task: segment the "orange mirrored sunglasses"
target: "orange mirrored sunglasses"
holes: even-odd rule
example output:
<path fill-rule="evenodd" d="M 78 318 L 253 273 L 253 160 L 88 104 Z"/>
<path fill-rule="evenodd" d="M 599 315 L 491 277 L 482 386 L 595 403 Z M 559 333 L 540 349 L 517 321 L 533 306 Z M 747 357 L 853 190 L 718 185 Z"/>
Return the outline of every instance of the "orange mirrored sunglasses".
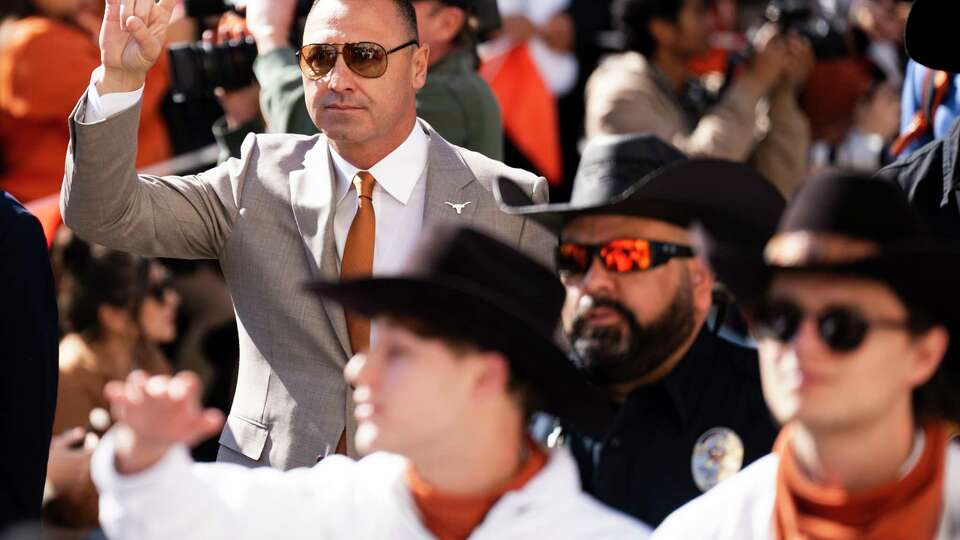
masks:
<path fill-rule="evenodd" d="M 694 255 L 692 249 L 688 246 L 642 239 L 618 239 L 595 245 L 570 242 L 561 242 L 556 249 L 556 266 L 559 273 L 567 275 L 585 274 L 596 257 L 608 272 L 617 273 L 626 273 L 649 270 L 657 266 L 664 264 L 674 257 L 690 257 Z"/>

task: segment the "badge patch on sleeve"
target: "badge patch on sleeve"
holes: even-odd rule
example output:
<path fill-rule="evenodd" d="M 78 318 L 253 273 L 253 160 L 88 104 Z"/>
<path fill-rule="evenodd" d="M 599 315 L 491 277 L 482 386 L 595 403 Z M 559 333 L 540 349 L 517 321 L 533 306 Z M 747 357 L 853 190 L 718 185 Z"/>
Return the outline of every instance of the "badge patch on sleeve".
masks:
<path fill-rule="evenodd" d="M 696 484 L 702 492 L 706 492 L 723 480 L 736 474 L 742 468 L 744 453 L 744 447 L 741 439 L 735 432 L 728 428 L 722 427 L 715 427 L 701 435 L 694 446 L 691 463 L 692 474 Z"/>

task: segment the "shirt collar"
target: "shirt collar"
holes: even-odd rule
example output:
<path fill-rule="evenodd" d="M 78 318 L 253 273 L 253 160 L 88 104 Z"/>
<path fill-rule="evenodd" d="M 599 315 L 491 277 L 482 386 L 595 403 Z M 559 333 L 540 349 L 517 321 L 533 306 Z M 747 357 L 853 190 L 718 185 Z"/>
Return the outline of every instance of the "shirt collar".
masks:
<path fill-rule="evenodd" d="M 642 386 L 636 389 L 627 399 L 624 407 L 629 407 L 631 401 L 638 400 L 644 401 L 656 395 L 666 395 L 683 427 L 692 419 L 692 415 L 696 411 L 697 401 L 702 393 L 701 387 L 709 376 L 706 370 L 714 355 L 714 336 L 708 326 L 704 325 L 688 351 L 672 370 L 658 383 L 648 387 Z"/>
<path fill-rule="evenodd" d="M 426 168 L 429 150 L 429 137 L 417 119 L 407 139 L 389 154 L 368 170 L 382 188 L 401 203 L 406 205 L 418 181 Z M 330 146 L 330 153 L 334 166 L 339 173 L 337 180 L 337 203 L 339 204 L 350 191 L 352 179 L 362 170 L 348 162 Z"/>

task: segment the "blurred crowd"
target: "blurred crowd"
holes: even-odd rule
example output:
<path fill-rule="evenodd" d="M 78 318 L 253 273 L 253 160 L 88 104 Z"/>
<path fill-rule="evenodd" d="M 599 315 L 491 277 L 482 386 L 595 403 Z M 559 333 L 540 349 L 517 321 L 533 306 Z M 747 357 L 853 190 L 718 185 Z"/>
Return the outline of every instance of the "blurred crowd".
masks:
<path fill-rule="evenodd" d="M 415 0 L 421 42 L 432 47 L 426 84 L 417 94 L 417 114 L 452 143 L 547 178 L 551 202 L 569 200 L 584 148 L 594 137 L 649 132 L 691 157 L 718 158 L 749 164 L 789 199 L 809 178 L 836 168 L 871 174 L 948 133 L 960 110 L 955 75 L 923 67 L 907 57 L 903 41 L 910 0 L 498 0 L 492 14 L 482 1 Z M 46 534 L 53 538 L 98 538 L 97 494 L 89 475 L 89 456 L 112 421 L 102 388 L 140 368 L 150 374 L 198 373 L 206 388 L 203 405 L 229 412 L 237 379 L 238 333 L 231 296 L 217 261 L 188 261 L 137 256 L 85 241 L 62 224 L 60 194 L 71 129 L 67 120 L 102 60 L 98 42 L 104 5 L 103 0 L 5 0 L 0 9 L 0 186 L 40 219 L 50 251 L 59 321 L 59 376 L 43 508 Z M 317 133 L 304 101 L 301 68 L 312 50 L 300 50 L 303 21 L 310 3 L 291 0 L 225 3 L 181 0 L 174 11 L 160 59 L 148 73 L 138 116 L 136 169 L 152 175 L 188 175 L 240 156 L 248 133 Z M 197 461 L 214 461 L 219 445 L 214 437 L 193 450 Z"/>

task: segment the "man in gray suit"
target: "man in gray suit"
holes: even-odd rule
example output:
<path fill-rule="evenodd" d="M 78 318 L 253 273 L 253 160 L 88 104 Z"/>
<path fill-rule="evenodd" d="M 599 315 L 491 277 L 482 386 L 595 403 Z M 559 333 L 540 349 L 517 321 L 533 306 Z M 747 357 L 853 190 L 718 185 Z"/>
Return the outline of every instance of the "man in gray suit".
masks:
<path fill-rule="evenodd" d="M 100 41 L 102 63 L 70 118 L 71 142 L 67 157 L 61 204 L 65 223 L 86 239 L 116 248 L 152 256 L 219 259 L 235 304 L 241 350 L 236 396 L 220 441 L 219 461 L 288 468 L 311 465 L 334 449 L 353 453 L 352 395 L 340 372 L 358 344 L 369 344 L 370 330 L 358 331 L 352 315 L 303 293 L 303 283 L 318 278 L 334 279 L 343 273 L 391 274 L 398 271 L 424 226 L 449 219 L 479 227 L 547 262 L 554 241 L 534 223 L 501 213 L 490 194 L 491 183 L 498 174 L 516 180 L 539 202 L 548 198 L 545 180 L 447 143 L 415 115 L 415 93 L 426 82 L 429 48 L 418 46 L 415 14 L 409 0 L 318 0 L 308 18 L 300 57 L 308 108 L 322 134 L 311 137 L 295 135 L 251 135 L 244 141 L 242 156 L 196 176 L 181 177 L 137 176 L 134 166 L 140 95 L 145 74 L 158 57 L 175 0 L 108 0 Z"/>

